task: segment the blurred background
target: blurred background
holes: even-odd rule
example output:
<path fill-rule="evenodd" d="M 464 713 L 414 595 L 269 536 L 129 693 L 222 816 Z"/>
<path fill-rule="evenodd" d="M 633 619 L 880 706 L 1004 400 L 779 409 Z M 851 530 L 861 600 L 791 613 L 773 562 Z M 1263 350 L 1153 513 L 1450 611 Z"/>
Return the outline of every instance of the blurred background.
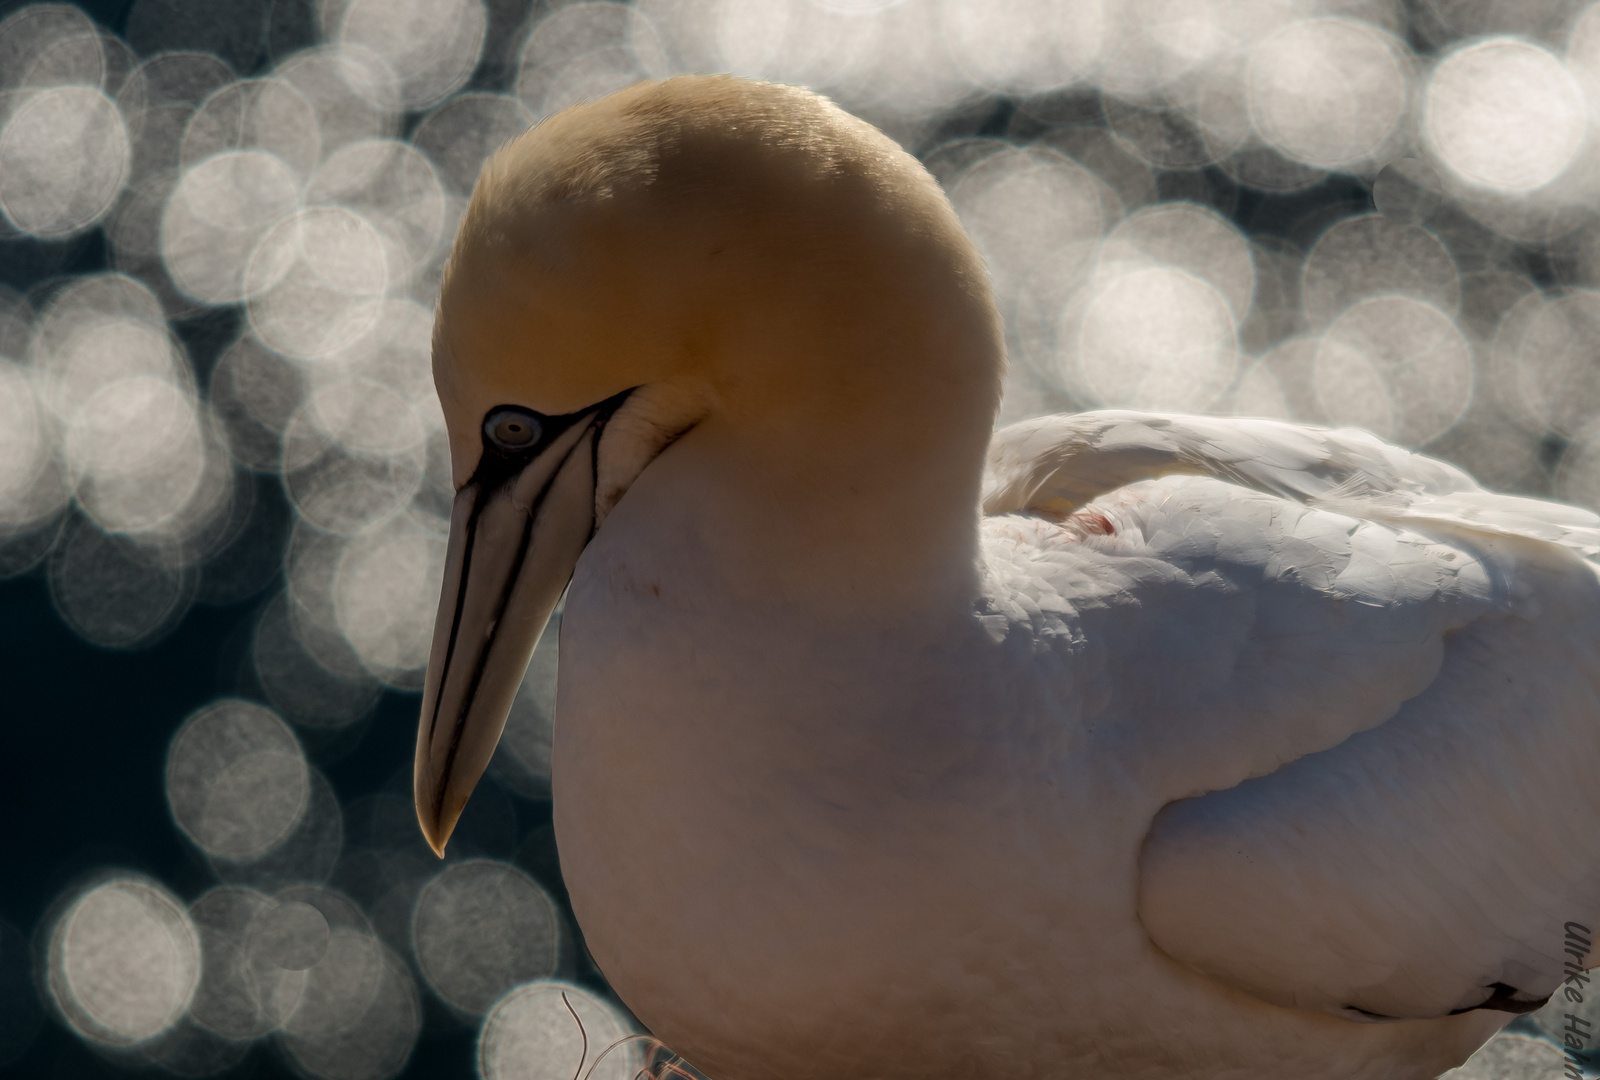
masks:
<path fill-rule="evenodd" d="M 599 1049 L 639 1028 L 586 957 L 562 889 L 547 797 L 556 634 L 541 643 L 499 753 L 440 863 L 423 846 L 410 804 L 410 754 L 445 542 L 450 470 L 428 361 L 438 275 L 481 161 L 550 112 L 650 77 L 720 70 L 813 87 L 885 129 L 938 176 L 985 255 L 1006 316 L 1011 363 L 1002 420 L 1102 406 L 1265 416 L 1360 427 L 1458 463 L 1494 488 L 1600 505 L 1600 7 L 1570 0 L 408 0 L 109 0 L 75 5 L 0 3 L 0 817 L 0 1071 L 19 1077 L 208 1076 L 376 1080 L 397 1075 L 626 1080 L 651 1051 L 636 1041 L 594 1064 Z M 1553 1022 L 1536 1014 L 1471 1062 L 1464 1077 L 1558 1076 Z"/>

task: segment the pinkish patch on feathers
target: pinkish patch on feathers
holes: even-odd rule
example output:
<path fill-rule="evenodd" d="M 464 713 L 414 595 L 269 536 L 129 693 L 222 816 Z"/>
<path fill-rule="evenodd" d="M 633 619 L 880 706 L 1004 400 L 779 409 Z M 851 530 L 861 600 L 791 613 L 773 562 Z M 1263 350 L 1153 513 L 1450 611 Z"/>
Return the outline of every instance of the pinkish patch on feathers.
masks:
<path fill-rule="evenodd" d="M 1110 519 L 1098 511 L 1085 509 L 1080 510 L 1069 516 L 1068 520 L 1076 523 L 1086 534 L 1108 536 L 1115 535 L 1115 529 Z"/>
<path fill-rule="evenodd" d="M 1063 514 L 1058 511 L 1048 510 L 1039 510 L 1038 515 L 1052 521 L 1078 538 L 1093 536 L 1116 536 L 1116 529 L 1109 517 L 1095 509 L 1081 508 L 1070 513 Z"/>

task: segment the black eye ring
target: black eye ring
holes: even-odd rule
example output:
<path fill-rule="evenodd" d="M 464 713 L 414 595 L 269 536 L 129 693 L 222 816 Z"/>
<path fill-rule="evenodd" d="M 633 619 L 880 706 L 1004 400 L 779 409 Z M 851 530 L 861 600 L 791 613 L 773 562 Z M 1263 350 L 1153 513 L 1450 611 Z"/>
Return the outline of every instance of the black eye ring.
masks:
<path fill-rule="evenodd" d="M 513 452 L 524 450 L 537 444 L 542 434 L 543 426 L 538 415 L 528 410 L 512 406 L 503 406 L 490 411 L 483 424 L 484 435 L 491 444 L 502 450 Z"/>

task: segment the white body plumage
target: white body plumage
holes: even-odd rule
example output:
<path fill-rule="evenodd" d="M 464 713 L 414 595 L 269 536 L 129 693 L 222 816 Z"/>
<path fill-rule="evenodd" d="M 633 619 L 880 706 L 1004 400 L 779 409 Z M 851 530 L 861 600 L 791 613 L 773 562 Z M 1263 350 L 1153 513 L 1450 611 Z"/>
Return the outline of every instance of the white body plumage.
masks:
<path fill-rule="evenodd" d="M 1586 780 L 1600 754 L 1600 583 L 1583 554 L 1600 541 L 1600 519 L 1569 507 L 1485 493 L 1457 469 L 1353 433 L 1265 422 L 1103 413 L 1029 421 L 1000 434 L 991 453 L 982 536 L 984 603 L 944 618 L 857 609 L 822 618 L 779 603 L 764 611 L 733 581 L 691 474 L 664 468 L 644 477 L 585 552 L 566 605 L 555 769 L 563 869 L 591 950 L 622 994 L 670 1042 L 715 1075 L 786 1078 L 847 1075 L 1431 1077 L 1457 1063 L 1510 1016 L 1476 1006 L 1498 982 L 1540 999 L 1562 979 L 1562 923 L 1593 923 L 1600 892 L 1600 793 Z M 1364 1012 L 1417 1019 L 1362 1023 Z"/>

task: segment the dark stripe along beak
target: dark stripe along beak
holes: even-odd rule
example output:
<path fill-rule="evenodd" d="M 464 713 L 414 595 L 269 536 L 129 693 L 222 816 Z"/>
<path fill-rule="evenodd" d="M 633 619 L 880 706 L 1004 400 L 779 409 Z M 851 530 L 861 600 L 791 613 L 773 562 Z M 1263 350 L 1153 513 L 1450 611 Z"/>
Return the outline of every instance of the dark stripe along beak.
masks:
<path fill-rule="evenodd" d="M 531 654 L 593 531 L 598 444 L 605 423 L 626 398 L 626 392 L 587 411 L 544 420 L 541 441 L 527 451 L 510 455 L 487 444 L 478 472 L 459 491 L 454 502 L 443 587 L 426 677 L 415 760 L 414 789 L 418 821 L 431 847 L 440 856 L 474 788 L 493 755 Z"/>

